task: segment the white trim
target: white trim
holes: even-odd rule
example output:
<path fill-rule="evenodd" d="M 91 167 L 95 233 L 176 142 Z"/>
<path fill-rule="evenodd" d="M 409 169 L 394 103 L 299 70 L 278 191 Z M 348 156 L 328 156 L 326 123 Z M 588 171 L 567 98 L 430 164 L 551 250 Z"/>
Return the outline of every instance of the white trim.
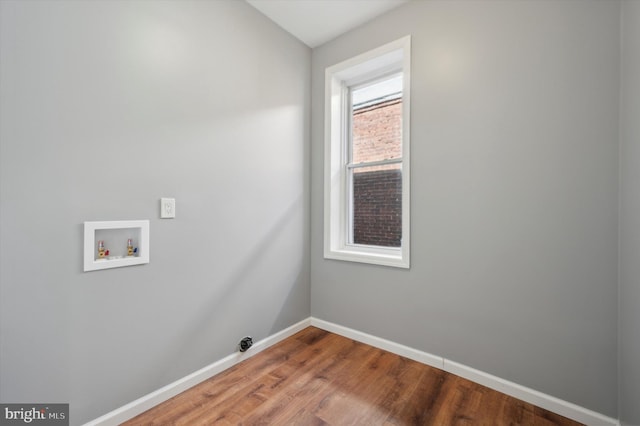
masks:
<path fill-rule="evenodd" d="M 492 375 L 438 356 L 412 348 L 346 327 L 313 317 L 311 317 L 311 325 L 384 350 L 448 372 L 454 374 L 539 407 L 585 424 L 595 426 L 620 426 L 619 421 L 615 419 L 577 405 Z"/>
<path fill-rule="evenodd" d="M 596 412 L 577 405 L 543 393 L 500 378 L 492 375 L 452 361 L 444 359 L 444 370 L 448 372 L 516 398 L 563 416 L 587 425 L 600 426 L 619 426 L 619 421 Z"/>
<path fill-rule="evenodd" d="M 410 98 L 410 75 L 411 35 L 402 38 L 327 68 L 325 72 L 325 108 L 324 141 L 325 145 L 324 168 L 324 258 L 330 259 L 366 263 L 404 268 L 410 268 Z M 344 112 L 351 103 L 347 103 L 348 87 L 356 85 L 392 72 L 401 72 L 403 76 L 402 109 L 402 243 L 400 248 L 395 248 L 349 245 L 347 231 L 350 219 L 347 214 L 349 203 L 347 186 L 348 178 L 346 171 L 349 160 L 347 145 L 349 127 Z"/>
<path fill-rule="evenodd" d="M 322 329 L 369 345 L 413 360 L 436 368 L 443 369 L 443 358 L 387 340 L 358 331 L 313 317 L 311 317 L 311 326 L 317 327 Z"/>
<path fill-rule="evenodd" d="M 168 385 L 85 424 L 85 426 L 114 426 L 126 421 L 248 358 L 287 338 L 309 326 L 313 326 L 387 351 L 451 373 L 558 414 L 590 426 L 620 426 L 620 421 L 577 405 L 472 368 L 438 356 L 362 332 L 317 318 L 310 317 L 254 344 L 249 351 L 242 353 L 234 353 Z"/>
<path fill-rule="evenodd" d="M 311 319 L 307 318 L 279 332 L 257 342 L 246 352 L 237 352 L 229 355 L 187 376 L 165 386 L 138 399 L 106 414 L 85 424 L 85 426 L 116 426 L 144 412 L 182 392 L 257 354 L 275 344 L 310 326 Z"/>

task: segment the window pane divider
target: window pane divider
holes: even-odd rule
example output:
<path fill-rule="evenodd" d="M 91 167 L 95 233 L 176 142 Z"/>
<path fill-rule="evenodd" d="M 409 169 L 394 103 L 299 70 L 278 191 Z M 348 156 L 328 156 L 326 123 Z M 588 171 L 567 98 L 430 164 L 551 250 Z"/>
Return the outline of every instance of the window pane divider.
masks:
<path fill-rule="evenodd" d="M 346 165 L 347 169 L 351 169 L 369 167 L 381 166 L 385 165 L 402 163 L 403 159 L 401 158 L 396 158 L 392 159 L 389 159 L 370 162 L 364 162 L 353 164 L 355 163 L 350 163 Z"/>

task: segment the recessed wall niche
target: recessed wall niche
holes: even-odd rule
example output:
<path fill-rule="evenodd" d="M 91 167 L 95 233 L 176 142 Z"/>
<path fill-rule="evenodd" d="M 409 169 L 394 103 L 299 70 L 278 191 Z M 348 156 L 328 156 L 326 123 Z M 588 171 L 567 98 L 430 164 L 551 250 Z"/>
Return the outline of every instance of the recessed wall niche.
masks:
<path fill-rule="evenodd" d="M 149 263 L 149 220 L 131 220 L 129 221 L 104 221 L 84 222 L 84 272 L 104 269 L 137 265 Z"/>

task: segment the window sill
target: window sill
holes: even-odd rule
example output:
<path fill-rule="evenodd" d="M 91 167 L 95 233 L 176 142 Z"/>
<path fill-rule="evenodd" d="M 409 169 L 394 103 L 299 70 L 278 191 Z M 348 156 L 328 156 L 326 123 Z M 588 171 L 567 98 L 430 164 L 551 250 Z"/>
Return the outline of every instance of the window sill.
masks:
<path fill-rule="evenodd" d="M 327 250 L 324 254 L 325 259 L 337 260 L 355 262 L 410 269 L 410 264 L 408 257 L 404 258 L 402 248 L 390 249 L 376 247 L 360 246 L 350 246 L 342 249 Z"/>

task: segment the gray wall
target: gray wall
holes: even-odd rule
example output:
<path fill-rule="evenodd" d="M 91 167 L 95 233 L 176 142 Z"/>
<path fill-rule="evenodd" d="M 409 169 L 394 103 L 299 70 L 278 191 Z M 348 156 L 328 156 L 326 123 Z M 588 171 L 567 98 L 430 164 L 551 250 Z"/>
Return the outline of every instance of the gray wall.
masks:
<path fill-rule="evenodd" d="M 639 189 L 640 173 L 640 1 L 624 1 L 622 8 L 622 62 L 620 157 L 621 180 L 620 227 L 620 344 L 620 417 L 622 424 L 635 425 L 640 424 L 640 352 L 640 264 L 637 260 L 640 256 L 640 193 Z"/>
<path fill-rule="evenodd" d="M 312 159 L 311 282 L 312 315 L 447 358 L 611 416 L 617 416 L 617 271 L 618 181 L 619 3 L 598 1 L 416 1 L 403 6 L 312 51 Z M 323 75 L 325 67 L 411 33 L 412 37 L 411 149 L 412 153 L 412 227 L 411 270 L 405 270 L 322 259 L 323 176 Z"/>
<path fill-rule="evenodd" d="M 4 1 L 0 2 L 1 175 L 0 320 L 0 399 L 4 402 L 70 402 L 72 425 L 87 421 L 157 389 L 235 351 L 238 340 L 247 333 L 258 340 L 309 316 L 309 138 L 310 50 L 248 5 L 237 1 L 90 1 Z M 82 223 L 86 220 L 151 219 L 151 261 L 149 265 L 82 273 Z M 176 197 L 177 219 L 159 220 L 159 197 Z"/>
<path fill-rule="evenodd" d="M 640 141 L 639 2 L 566 1 L 534 2 L 419 1 L 408 4 L 312 52 L 241 1 L 136 2 L 4 1 L 0 1 L 0 396 L 2 402 L 71 402 L 73 425 L 90 420 L 231 353 L 242 335 L 263 338 L 310 315 L 354 328 L 448 358 L 616 417 L 618 158 L 620 153 L 620 413 L 624 424 L 640 424 L 637 400 L 640 390 L 638 288 Z M 412 267 L 410 271 L 322 259 L 323 68 L 407 34 L 413 34 L 412 129 Z M 151 219 L 151 264 L 89 273 L 82 273 L 82 221 Z M 159 220 L 158 199 L 164 196 L 177 198 L 177 219 Z M 620 15 L 623 19 L 622 70 L 619 53 Z M 617 147 L 621 82 L 621 152 Z"/>

